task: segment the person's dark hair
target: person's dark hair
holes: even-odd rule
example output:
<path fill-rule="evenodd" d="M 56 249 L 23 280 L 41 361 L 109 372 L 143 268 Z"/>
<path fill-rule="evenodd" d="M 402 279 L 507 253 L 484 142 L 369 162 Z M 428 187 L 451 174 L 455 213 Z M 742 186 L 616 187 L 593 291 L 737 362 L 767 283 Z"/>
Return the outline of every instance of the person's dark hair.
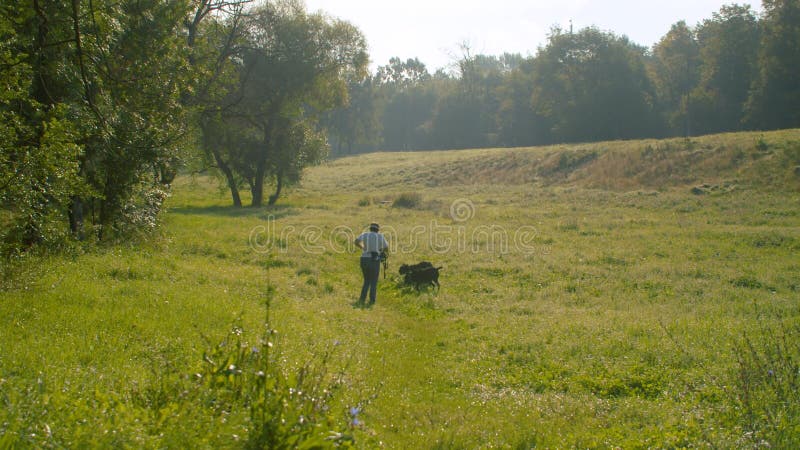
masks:
<path fill-rule="evenodd" d="M 371 223 L 369 226 L 369 230 L 373 232 L 378 232 L 380 228 L 378 223 Z"/>

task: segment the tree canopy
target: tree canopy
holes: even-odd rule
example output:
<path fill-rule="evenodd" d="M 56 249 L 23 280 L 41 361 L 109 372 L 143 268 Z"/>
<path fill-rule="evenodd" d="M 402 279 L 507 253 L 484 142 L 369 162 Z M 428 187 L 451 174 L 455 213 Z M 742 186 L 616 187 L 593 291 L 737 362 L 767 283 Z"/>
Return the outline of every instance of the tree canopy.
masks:
<path fill-rule="evenodd" d="M 31 3 L 4 3 L 0 7 L 0 67 L 3 88 L 0 92 L 0 202 L 7 252 L 22 251 L 36 245 L 69 237 L 106 239 L 153 227 L 171 183 L 196 144 L 205 151 L 207 163 L 221 170 L 237 204 L 242 204 L 237 192 L 244 182 L 250 185 L 255 206 L 261 205 L 264 185 L 272 180 L 277 188 L 268 201 L 274 204 L 284 184 L 298 182 L 304 167 L 320 162 L 327 155 L 327 143 L 318 122 L 322 112 L 348 103 L 348 83 L 364 79 L 368 59 L 365 40 L 360 31 L 347 22 L 318 14 L 307 14 L 302 2 L 290 0 L 251 4 L 249 0 L 186 0 L 170 2 L 155 0 L 58 0 L 43 2 L 35 0 Z"/>
<path fill-rule="evenodd" d="M 327 154 L 327 143 L 317 126 L 321 113 L 346 103 L 348 99 L 348 80 L 363 78 L 368 60 L 364 36 L 349 23 L 332 19 L 320 14 L 307 14 L 300 2 L 286 1 L 266 4 L 252 11 L 247 19 L 246 32 L 234 63 L 236 82 L 225 99 L 225 114 L 218 114 L 214 120 L 225 122 L 220 126 L 237 132 L 226 133 L 227 139 L 207 138 L 217 144 L 212 148 L 218 165 L 230 168 L 235 175 L 228 179 L 236 204 L 237 178 L 245 181 L 251 190 L 253 206 L 261 206 L 264 199 L 263 191 L 266 181 L 274 180 L 276 189 L 268 200 L 269 205 L 276 203 L 284 184 L 297 182 L 304 167 L 320 162 Z"/>

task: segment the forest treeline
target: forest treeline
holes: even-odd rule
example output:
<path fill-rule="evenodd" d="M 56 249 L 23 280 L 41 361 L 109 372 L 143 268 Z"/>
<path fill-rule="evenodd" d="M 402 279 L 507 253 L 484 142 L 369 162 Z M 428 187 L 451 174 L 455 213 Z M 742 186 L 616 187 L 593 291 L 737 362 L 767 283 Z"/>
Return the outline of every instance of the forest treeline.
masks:
<path fill-rule="evenodd" d="M 430 74 L 420 60 L 393 60 L 369 74 L 366 38 L 353 24 L 321 13 L 309 13 L 301 0 L 35 0 L 0 4 L 0 238 L 3 253 L 13 255 L 41 245 L 56 246 L 76 240 L 106 240 L 153 228 L 173 180 L 180 170 L 215 172 L 230 191 L 232 205 L 242 206 L 241 191 L 248 192 L 253 206 L 276 203 L 285 185 L 298 182 L 305 167 L 321 162 L 329 155 L 379 150 L 408 150 L 535 145 L 562 142 L 686 135 L 747 129 L 774 129 L 800 126 L 800 2 L 796 0 L 764 0 L 761 16 L 745 6 L 729 5 L 693 28 L 680 21 L 650 50 L 613 33 L 589 27 L 575 32 L 555 28 L 534 57 L 473 55 L 466 46 L 454 72 Z"/>
<path fill-rule="evenodd" d="M 686 136 L 731 131 L 800 127 L 800 2 L 796 0 L 764 0 L 762 14 L 756 15 L 750 6 L 728 5 L 694 27 L 677 21 L 652 48 L 646 48 L 612 32 L 589 28 L 573 31 L 554 28 L 535 56 L 523 57 L 519 54 L 473 55 L 465 46 L 452 74 L 441 70 L 431 75 L 419 59 L 393 59 L 370 77 L 350 85 L 351 103 L 325 116 L 335 155 L 381 150 L 407 150 L 529 146 L 568 142 L 582 142 L 633 138 Z"/>

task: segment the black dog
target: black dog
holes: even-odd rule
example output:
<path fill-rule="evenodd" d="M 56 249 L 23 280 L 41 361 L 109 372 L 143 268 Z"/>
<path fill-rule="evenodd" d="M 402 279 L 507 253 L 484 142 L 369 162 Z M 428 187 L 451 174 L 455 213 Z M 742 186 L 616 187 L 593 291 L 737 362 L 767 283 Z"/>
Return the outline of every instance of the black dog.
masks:
<path fill-rule="evenodd" d="M 399 273 L 404 276 L 404 283 L 409 284 L 414 284 L 416 289 L 419 291 L 421 285 L 430 285 L 435 286 L 437 290 L 441 287 L 438 280 L 439 276 L 439 272 L 442 267 L 435 267 L 429 262 L 424 261 L 413 265 L 408 265 L 404 264 L 400 266 Z"/>

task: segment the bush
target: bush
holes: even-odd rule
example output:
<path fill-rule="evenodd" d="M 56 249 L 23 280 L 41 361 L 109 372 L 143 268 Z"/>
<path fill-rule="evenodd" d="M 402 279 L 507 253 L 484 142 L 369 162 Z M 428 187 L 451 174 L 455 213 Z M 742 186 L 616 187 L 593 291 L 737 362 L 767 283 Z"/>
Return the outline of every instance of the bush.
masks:
<path fill-rule="evenodd" d="M 317 364 L 307 363 L 292 373 L 286 373 L 280 365 L 280 359 L 273 355 L 272 348 L 276 331 L 268 328 L 256 346 L 251 346 L 241 340 L 241 329 L 234 329 L 230 336 L 231 342 L 224 342 L 205 355 L 203 369 L 196 377 L 201 379 L 203 403 L 213 402 L 212 410 L 222 416 L 242 407 L 249 413 L 246 422 L 246 448 L 326 448 L 352 443 L 352 438 L 343 432 L 347 425 L 336 423 L 328 406 L 340 383 L 340 377 L 330 375 L 327 371 L 330 353 L 322 355 Z"/>
<path fill-rule="evenodd" d="M 394 201 L 392 205 L 397 207 L 411 209 L 418 207 L 421 203 L 422 199 L 420 194 L 416 193 L 401 193 Z"/>

